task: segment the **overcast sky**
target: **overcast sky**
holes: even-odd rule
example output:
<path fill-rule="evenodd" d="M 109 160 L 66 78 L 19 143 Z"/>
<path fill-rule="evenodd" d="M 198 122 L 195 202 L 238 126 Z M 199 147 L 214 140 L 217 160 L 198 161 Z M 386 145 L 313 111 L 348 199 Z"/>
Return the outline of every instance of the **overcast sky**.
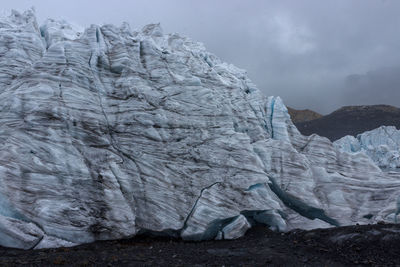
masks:
<path fill-rule="evenodd" d="M 390 104 L 400 107 L 400 1 L 396 0 L 229 0 L 148 0 L 141 1 L 131 0 L 67 0 L 2 0 L 0 10 L 7 13 L 12 9 L 22 11 L 32 6 L 36 8 L 38 20 L 42 22 L 47 18 L 64 19 L 82 25 L 111 23 L 119 25 L 124 21 L 128 22 L 133 29 L 141 29 L 145 24 L 160 22 L 166 33 L 177 32 L 204 43 L 208 50 L 224 60 L 248 71 L 248 75 L 266 95 L 280 95 L 287 105 L 297 109 L 309 108 L 325 114 L 345 105 L 364 104 Z"/>

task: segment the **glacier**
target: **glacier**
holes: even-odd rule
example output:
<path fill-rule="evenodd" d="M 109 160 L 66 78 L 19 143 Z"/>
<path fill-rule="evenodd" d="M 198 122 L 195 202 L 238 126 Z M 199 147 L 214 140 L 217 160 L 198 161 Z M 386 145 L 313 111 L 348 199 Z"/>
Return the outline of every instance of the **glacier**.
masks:
<path fill-rule="evenodd" d="M 207 51 L 202 44 L 177 34 L 164 34 L 159 24 L 150 24 L 139 30 L 133 30 L 125 23 L 119 27 L 111 25 L 95 25 L 82 29 L 63 21 L 49 20 L 39 27 L 33 10 L 22 12 L 12 11 L 10 15 L 0 19 L 0 246 L 34 249 L 75 245 L 100 240 L 126 238 L 141 234 L 166 235 L 191 240 L 226 239 L 239 238 L 254 224 L 264 224 L 275 230 L 286 231 L 297 228 L 308 229 L 382 221 L 395 222 L 399 216 L 400 172 L 384 172 L 364 153 L 351 154 L 339 149 L 327 139 L 316 135 L 302 136 L 292 122 L 283 101 L 278 97 L 264 96 L 249 79 L 245 71 L 222 61 Z"/>
<path fill-rule="evenodd" d="M 400 131 L 393 126 L 381 126 L 379 128 L 359 134 L 355 137 L 349 135 L 337 140 L 333 143 L 335 147 L 341 151 L 354 154 L 357 153 L 364 153 L 372 159 L 381 169 L 389 171 L 395 171 L 400 168 Z"/>

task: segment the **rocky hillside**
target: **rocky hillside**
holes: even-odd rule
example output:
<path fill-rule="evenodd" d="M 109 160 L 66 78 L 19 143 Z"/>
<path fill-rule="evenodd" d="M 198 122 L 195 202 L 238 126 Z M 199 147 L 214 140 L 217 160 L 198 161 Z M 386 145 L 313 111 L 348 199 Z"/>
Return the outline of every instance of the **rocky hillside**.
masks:
<path fill-rule="evenodd" d="M 296 126 L 301 133 L 305 135 L 310 135 L 314 133 L 329 138 L 332 142 L 347 135 L 351 135 L 355 136 L 358 134 L 375 129 L 381 126 L 394 126 L 400 129 L 400 109 L 389 105 L 368 105 L 364 106 L 347 106 L 339 109 L 323 117 L 309 121 L 295 123 Z"/>
<path fill-rule="evenodd" d="M 289 114 L 293 123 L 297 123 L 309 121 L 323 117 L 322 116 L 322 115 L 314 111 L 307 109 L 302 110 L 298 110 L 288 107 L 287 107 Z"/>

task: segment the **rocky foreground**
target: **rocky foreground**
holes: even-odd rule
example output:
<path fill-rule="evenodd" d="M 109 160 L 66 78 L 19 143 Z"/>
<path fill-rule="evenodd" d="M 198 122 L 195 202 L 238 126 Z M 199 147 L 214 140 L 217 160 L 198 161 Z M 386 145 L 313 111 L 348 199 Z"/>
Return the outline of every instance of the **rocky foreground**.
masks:
<path fill-rule="evenodd" d="M 0 266 L 15 266 L 26 265 L 33 266 L 56 265 L 93 266 L 194 266 L 323 266 L 400 266 L 400 249 L 398 245 L 400 241 L 400 225 L 379 224 L 376 225 L 352 226 L 308 231 L 296 230 L 286 233 L 279 233 L 260 226 L 252 228 L 244 237 L 236 240 L 226 241 L 187 242 L 175 239 L 138 236 L 132 239 L 112 241 L 101 241 L 70 248 L 31 250 L 27 251 L 0 247 Z"/>

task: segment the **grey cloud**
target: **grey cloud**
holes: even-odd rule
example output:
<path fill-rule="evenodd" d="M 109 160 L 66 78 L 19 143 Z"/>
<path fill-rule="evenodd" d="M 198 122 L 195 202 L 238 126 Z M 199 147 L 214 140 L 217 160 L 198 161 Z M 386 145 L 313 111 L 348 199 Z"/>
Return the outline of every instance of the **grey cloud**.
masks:
<path fill-rule="evenodd" d="M 397 51 L 400 46 L 400 17 L 397 12 L 400 8 L 400 1 L 392 0 L 381 1 L 375 0 L 338 0 L 332 1 L 310 0 L 254 0 L 250 1 L 230 0 L 191 0 L 169 0 L 125 1 L 121 0 L 105 1 L 72 0 L 68 1 L 42 0 L 3 0 L 1 9 L 8 11 L 12 8 L 23 10 L 35 5 L 40 22 L 48 17 L 63 18 L 85 26 L 106 23 L 120 24 L 124 21 L 129 22 L 132 28 L 139 28 L 149 23 L 160 22 L 166 32 L 178 32 L 204 43 L 208 50 L 225 60 L 247 70 L 250 77 L 266 95 L 281 95 L 287 105 L 297 108 L 310 108 L 323 113 L 327 113 L 341 106 L 351 103 L 363 104 L 372 103 L 386 103 L 400 106 L 396 91 L 400 83 L 390 75 L 381 75 L 379 79 L 374 79 L 373 86 L 364 82 L 356 86 L 351 86 L 346 80 L 348 76 L 355 73 L 363 75 L 372 70 L 389 71 L 387 67 L 399 65 L 400 55 Z M 383 98 L 372 88 L 387 88 L 388 97 Z"/>
<path fill-rule="evenodd" d="M 355 74 L 347 76 L 345 80 L 345 90 L 343 95 L 342 102 L 348 105 L 353 104 L 384 104 L 399 105 L 400 93 L 400 65 L 397 66 L 381 68 L 369 71 L 364 74 Z"/>

